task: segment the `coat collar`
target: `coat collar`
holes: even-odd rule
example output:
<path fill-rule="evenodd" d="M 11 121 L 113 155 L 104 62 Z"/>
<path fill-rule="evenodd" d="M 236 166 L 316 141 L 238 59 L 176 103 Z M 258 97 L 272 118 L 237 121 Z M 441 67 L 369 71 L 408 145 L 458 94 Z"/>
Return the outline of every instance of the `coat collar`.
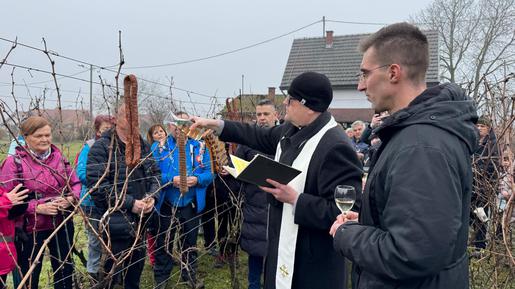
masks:
<path fill-rule="evenodd" d="M 287 129 L 283 139 L 281 141 L 281 148 L 283 151 L 287 149 L 292 146 L 297 148 L 301 148 L 305 143 L 308 140 L 318 132 L 322 127 L 328 123 L 331 118 L 331 114 L 327 111 L 325 111 L 318 116 L 318 118 L 308 125 L 300 129 L 296 127 L 289 123 L 289 129 Z"/>
<path fill-rule="evenodd" d="M 46 163 L 56 158 L 60 158 L 61 154 L 60 150 L 53 144 L 51 144 L 48 155 L 47 155 L 43 158 L 38 157 L 35 153 L 31 153 L 33 152 L 26 146 L 20 147 L 21 146 L 16 147 L 16 154 L 18 155 L 22 158 L 24 158 L 28 157 L 32 159 L 37 160 L 40 162 Z"/>

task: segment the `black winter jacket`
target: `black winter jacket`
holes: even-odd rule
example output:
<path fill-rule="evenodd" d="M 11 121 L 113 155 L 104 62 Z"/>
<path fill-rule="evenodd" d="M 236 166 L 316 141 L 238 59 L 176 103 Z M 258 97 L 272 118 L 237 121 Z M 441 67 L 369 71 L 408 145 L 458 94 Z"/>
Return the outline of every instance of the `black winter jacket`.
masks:
<path fill-rule="evenodd" d="M 242 191 L 244 196 L 243 209 L 243 220 L 240 238 L 240 245 L 242 249 L 250 255 L 263 257 L 266 256 L 267 246 L 267 226 L 268 210 L 267 193 L 258 188 L 255 184 L 244 183 Z M 250 161 L 257 154 L 260 152 L 243 145 L 239 145 L 235 155 L 248 161 Z M 273 159 L 274 155 L 266 155 Z"/>
<path fill-rule="evenodd" d="M 92 188 L 104 173 L 108 162 L 111 137 L 117 137 L 114 141 L 112 158 L 109 164 L 109 172 L 99 185 L 98 189 L 91 193 L 92 198 L 96 206 L 103 211 L 115 205 L 116 196 L 119 196 L 127 176 L 127 167 L 125 161 L 125 145 L 116 135 L 112 129 L 102 135 L 102 137 L 95 142 L 88 155 L 87 168 L 87 180 L 88 188 Z M 121 207 L 121 211 L 131 212 L 135 200 L 140 200 L 144 198 L 148 195 L 154 193 L 155 203 L 157 203 L 159 196 L 159 192 L 155 193 L 159 186 L 160 172 L 149 150 L 149 146 L 144 140 L 140 138 L 141 144 L 141 160 L 144 160 L 140 166 L 136 168 L 129 178 L 126 197 Z M 118 174 L 115 180 L 116 173 Z"/>
<path fill-rule="evenodd" d="M 478 132 L 474 125 L 477 120 L 476 106 L 457 85 L 445 84 L 428 89 L 411 102 L 408 107 L 395 113 L 384 121 L 377 131 L 382 143 L 372 163 L 364 194 L 359 223 L 346 223 L 337 230 L 334 240 L 334 247 L 356 264 L 357 288 L 375 289 L 404 288 L 445 288 L 462 289 L 469 288 L 467 246 L 472 179 L 471 156 L 477 145 Z"/>

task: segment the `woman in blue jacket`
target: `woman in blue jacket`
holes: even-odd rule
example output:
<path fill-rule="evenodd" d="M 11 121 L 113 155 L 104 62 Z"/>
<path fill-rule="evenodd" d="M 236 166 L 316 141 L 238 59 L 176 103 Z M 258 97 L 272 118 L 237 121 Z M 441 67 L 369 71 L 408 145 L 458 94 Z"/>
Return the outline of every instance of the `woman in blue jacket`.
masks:
<path fill-rule="evenodd" d="M 156 284 L 156 288 L 165 288 L 173 267 L 172 256 L 167 252 L 172 252 L 175 231 L 178 227 L 180 236 L 179 245 L 182 263 L 187 265 L 181 267 L 181 279 L 189 283 L 192 288 L 204 288 L 203 283 L 196 278 L 197 259 L 196 246 L 201 217 L 200 214 L 205 206 L 206 189 L 213 179 L 210 163 L 210 156 L 204 144 L 192 139 L 187 139 L 185 146 L 188 191 L 181 195 L 179 188 L 179 151 L 176 140 L 178 128 L 170 124 L 170 134 L 163 145 L 155 141 L 151 149 L 155 159 L 158 163 L 162 173 L 162 184 L 168 186 L 164 188 L 156 207 L 159 213 L 159 217 L 155 256 L 154 277 Z M 189 118 L 186 113 L 176 113 L 180 118 Z M 179 222 L 172 226 L 172 219 Z"/>

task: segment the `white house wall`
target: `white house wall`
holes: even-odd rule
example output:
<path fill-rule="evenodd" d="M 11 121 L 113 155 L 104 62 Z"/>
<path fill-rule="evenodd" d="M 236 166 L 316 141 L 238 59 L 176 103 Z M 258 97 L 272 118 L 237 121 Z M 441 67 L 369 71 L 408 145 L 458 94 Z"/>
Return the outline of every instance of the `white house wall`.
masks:
<path fill-rule="evenodd" d="M 344 90 L 333 90 L 333 100 L 330 106 L 330 108 L 336 109 L 341 108 L 371 108 L 370 103 L 366 100 L 366 95 L 362 92 L 356 90 L 346 89 Z"/>

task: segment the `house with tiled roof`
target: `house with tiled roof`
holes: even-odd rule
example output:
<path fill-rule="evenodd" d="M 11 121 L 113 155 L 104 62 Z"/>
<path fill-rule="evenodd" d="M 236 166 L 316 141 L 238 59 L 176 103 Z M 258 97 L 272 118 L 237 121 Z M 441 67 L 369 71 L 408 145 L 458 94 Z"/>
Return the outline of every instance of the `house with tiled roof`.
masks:
<path fill-rule="evenodd" d="M 313 71 L 325 74 L 331 81 L 333 88 L 333 99 L 330 110 L 337 121 L 341 123 L 348 124 L 356 120 L 370 121 L 373 111 L 363 92 L 357 91 L 358 80 L 357 73 L 359 72 L 362 56 L 358 49 L 359 41 L 371 34 L 362 34 L 334 36 L 332 31 L 327 31 L 325 37 L 294 39 L 279 89 L 287 90 L 292 80 L 298 75 L 307 71 Z M 429 45 L 429 66 L 426 77 L 427 86 L 439 84 L 438 57 L 438 31 L 424 31 L 428 39 Z"/>

